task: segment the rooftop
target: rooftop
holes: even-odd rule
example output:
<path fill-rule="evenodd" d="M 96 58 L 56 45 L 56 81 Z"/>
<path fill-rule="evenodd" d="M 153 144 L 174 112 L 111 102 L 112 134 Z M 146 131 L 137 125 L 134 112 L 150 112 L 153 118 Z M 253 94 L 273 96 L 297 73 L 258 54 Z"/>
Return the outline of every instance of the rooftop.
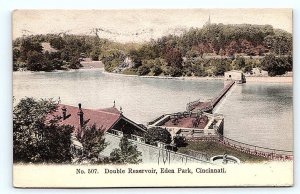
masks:
<path fill-rule="evenodd" d="M 94 124 L 99 128 L 100 128 L 104 131 L 106 131 L 110 129 L 119 119 L 121 115 L 121 113 L 114 107 L 109 107 L 111 108 L 99 109 L 86 109 L 82 108 L 83 115 L 84 121 L 85 121 L 87 126 L 90 127 Z M 61 116 L 62 118 L 63 113 L 62 108 L 65 107 L 66 109 L 66 119 L 61 118 L 59 122 L 59 124 L 64 125 L 70 125 L 76 127 L 80 125 L 80 116 L 76 113 L 80 112 L 78 107 L 61 104 L 59 104 L 57 110 L 58 111 L 55 111 L 53 115 L 56 116 Z"/>
<path fill-rule="evenodd" d="M 238 70 L 231 70 L 229 71 L 224 72 L 226 73 L 231 72 L 240 73 L 244 73 L 242 71 Z"/>

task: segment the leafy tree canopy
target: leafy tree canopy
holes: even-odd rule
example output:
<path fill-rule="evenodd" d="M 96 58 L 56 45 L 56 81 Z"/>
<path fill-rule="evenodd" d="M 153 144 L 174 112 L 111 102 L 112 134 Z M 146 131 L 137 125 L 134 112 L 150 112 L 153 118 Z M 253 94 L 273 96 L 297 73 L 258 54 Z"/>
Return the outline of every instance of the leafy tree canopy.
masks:
<path fill-rule="evenodd" d="M 72 156 L 70 151 L 71 141 L 71 134 L 73 130 L 73 127 L 65 125 L 58 125 L 58 118 L 53 116 L 49 117 L 57 107 L 57 103 L 51 99 L 45 100 L 47 99 L 36 100 L 32 98 L 24 98 L 13 108 L 13 152 L 14 162 L 35 163 L 66 163 L 71 162 Z"/>
<path fill-rule="evenodd" d="M 171 140 L 171 135 L 166 129 L 158 127 L 155 127 L 148 129 L 146 134 L 145 136 L 146 142 L 150 143 L 151 145 L 155 145 L 157 141 L 168 144 L 171 143 L 172 139 Z"/>
<path fill-rule="evenodd" d="M 99 154 L 106 148 L 108 144 L 105 140 L 103 131 L 101 128 L 97 128 L 95 124 L 91 126 L 93 127 L 87 128 L 89 127 L 84 127 L 83 132 L 84 130 L 82 138 L 80 140 L 82 144 L 83 148 L 83 158 L 86 159 L 97 162 L 99 159 Z"/>
<path fill-rule="evenodd" d="M 129 141 L 127 137 L 123 136 L 121 140 L 120 141 L 119 148 L 114 149 L 111 153 L 110 155 L 110 159 L 113 163 L 122 164 L 137 164 L 143 161 L 140 159 L 141 153 L 141 152 L 137 150 L 137 146 L 132 144 L 133 143 Z"/>

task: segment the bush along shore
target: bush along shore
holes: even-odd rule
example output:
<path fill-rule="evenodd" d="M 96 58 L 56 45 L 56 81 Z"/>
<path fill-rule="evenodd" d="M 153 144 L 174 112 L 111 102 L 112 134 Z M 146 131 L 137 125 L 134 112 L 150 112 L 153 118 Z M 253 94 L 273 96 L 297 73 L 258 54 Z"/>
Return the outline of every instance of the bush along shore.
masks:
<path fill-rule="evenodd" d="M 140 43 L 120 43 L 101 38 L 98 36 L 59 34 L 34 35 L 21 37 L 13 40 L 13 70 L 46 71 L 74 69 L 82 68 L 81 62 L 88 58 L 90 60 L 102 62 L 106 71 L 111 72 L 131 75 L 150 76 L 191 77 L 221 76 L 226 71 L 234 69 L 250 73 L 253 67 L 268 71 L 270 76 L 283 75 L 288 71 L 292 71 L 292 34 L 282 30 L 276 29 L 269 25 L 253 25 L 247 24 L 235 25 L 211 24 L 203 26 L 203 28 L 192 28 L 188 30 L 180 35 L 168 35 L 151 41 Z"/>

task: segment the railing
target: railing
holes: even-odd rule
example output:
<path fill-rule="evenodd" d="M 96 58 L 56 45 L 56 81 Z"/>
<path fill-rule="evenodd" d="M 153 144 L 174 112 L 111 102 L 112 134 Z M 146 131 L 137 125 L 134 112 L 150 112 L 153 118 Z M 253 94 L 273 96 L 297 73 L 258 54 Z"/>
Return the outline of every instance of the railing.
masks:
<path fill-rule="evenodd" d="M 201 102 L 199 98 L 198 100 L 193 101 L 188 103 L 187 105 L 193 105 L 198 103 Z"/>
<path fill-rule="evenodd" d="M 205 156 L 201 156 L 199 155 L 195 156 L 184 154 L 179 152 L 175 152 L 171 150 L 163 148 L 161 148 L 160 150 L 159 148 L 158 163 L 158 164 L 162 163 L 160 161 L 161 159 L 163 164 L 169 163 L 167 164 L 170 164 L 171 160 L 171 154 L 173 154 L 173 158 L 175 154 L 176 156 L 181 158 L 182 163 L 186 163 L 185 164 L 189 161 L 194 161 L 203 163 L 207 163 L 212 164 L 209 159 L 209 158 Z"/>
<path fill-rule="evenodd" d="M 170 153 L 175 154 L 184 158 L 187 160 L 194 160 L 200 162 L 210 163 L 208 155 L 205 153 L 198 152 L 191 150 L 192 153 L 198 153 L 189 155 L 178 152 L 176 152 L 170 149 L 170 147 L 174 147 L 174 145 L 162 143 L 157 141 L 156 144 L 156 145 L 147 144 L 144 139 L 145 138 L 135 135 L 131 135 L 127 137 L 129 139 L 136 142 L 136 143 L 140 143 L 145 145 L 159 149 L 159 155 L 164 153 L 165 152 L 169 154 L 169 156 L 166 156 L 166 159 L 169 163 L 170 161 Z M 118 137 L 120 138 L 122 137 L 116 134 L 118 133 L 112 133 L 111 129 L 110 131 L 105 132 L 107 133 Z"/>
<path fill-rule="evenodd" d="M 233 80 L 232 82 L 231 82 L 224 87 L 221 91 L 216 98 L 213 99 L 211 103 L 214 108 L 216 105 L 229 90 L 235 83 Z"/>
<path fill-rule="evenodd" d="M 238 151 L 257 156 L 259 156 L 270 159 L 275 160 L 292 160 L 293 158 L 293 153 L 292 151 L 273 149 L 249 144 L 230 139 L 216 132 L 217 136 L 210 136 L 191 138 L 190 141 L 207 141 L 220 143 L 224 145 L 225 146 L 238 150 Z"/>
<path fill-rule="evenodd" d="M 210 105 L 202 109 L 203 112 L 208 112 L 212 110 L 213 108 L 212 102 Z"/>
<path fill-rule="evenodd" d="M 198 100 L 197 100 L 187 103 L 187 109 L 186 107 L 187 111 L 191 111 L 194 107 L 196 105 L 201 102 L 199 98 Z"/>
<path fill-rule="evenodd" d="M 207 106 L 202 108 L 201 111 L 205 112 L 210 111 L 215 107 L 218 103 L 235 83 L 235 81 L 231 81 L 230 83 L 225 86 L 217 96 L 210 101 L 210 105 Z M 200 99 L 198 100 L 187 103 L 187 111 L 191 111 L 192 110 L 200 103 L 201 103 Z M 201 102 L 204 103 L 206 102 Z M 209 102 L 208 100 L 207 102 Z"/>
<path fill-rule="evenodd" d="M 112 129 L 111 129 L 106 132 L 108 132 L 115 135 L 123 137 L 121 136 L 123 136 L 123 132 L 121 131 L 116 130 Z"/>
<path fill-rule="evenodd" d="M 164 117 L 165 115 L 164 114 L 160 116 L 149 122 L 148 121 L 148 125 L 151 125 L 155 123 Z"/>
<path fill-rule="evenodd" d="M 209 161 L 210 159 L 209 154 L 203 152 L 192 150 L 188 150 L 187 155 L 188 155 L 204 160 Z"/>
<path fill-rule="evenodd" d="M 145 138 L 135 135 L 131 135 L 131 138 L 129 139 L 133 139 L 132 140 L 140 142 L 145 143 Z"/>

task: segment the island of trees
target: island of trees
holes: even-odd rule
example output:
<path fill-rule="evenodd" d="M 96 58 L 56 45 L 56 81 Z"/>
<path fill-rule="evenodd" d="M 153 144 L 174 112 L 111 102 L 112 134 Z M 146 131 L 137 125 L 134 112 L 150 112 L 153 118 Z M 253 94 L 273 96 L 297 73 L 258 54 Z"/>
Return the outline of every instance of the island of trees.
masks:
<path fill-rule="evenodd" d="M 211 24 L 198 28 L 192 28 L 188 30 L 180 35 L 170 35 L 164 36 L 158 39 L 142 43 L 121 43 L 115 42 L 95 36 L 62 34 L 32 35 L 18 38 L 13 41 L 13 69 L 18 70 L 23 69 L 33 71 L 49 71 L 58 70 L 77 69 L 81 67 L 80 61 L 87 57 L 93 60 L 100 60 L 104 65 L 105 70 L 109 72 L 138 75 L 167 76 L 220 76 L 226 71 L 234 69 L 249 73 L 255 67 L 268 71 L 270 76 L 282 75 L 288 71 L 292 71 L 292 34 L 282 30 L 275 29 L 270 25 L 254 25 L 246 24 L 236 25 Z"/>

